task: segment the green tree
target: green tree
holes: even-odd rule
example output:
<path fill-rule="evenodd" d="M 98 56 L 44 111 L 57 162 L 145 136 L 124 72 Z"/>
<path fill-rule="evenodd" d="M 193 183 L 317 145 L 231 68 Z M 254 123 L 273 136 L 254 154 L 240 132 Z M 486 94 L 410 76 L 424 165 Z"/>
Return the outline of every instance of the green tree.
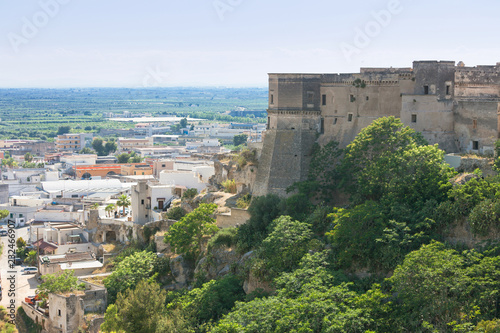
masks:
<path fill-rule="evenodd" d="M 129 159 L 128 163 L 138 163 L 142 162 L 143 158 L 139 155 L 135 154 L 135 152 L 132 152 L 131 157 Z"/>
<path fill-rule="evenodd" d="M 277 277 L 274 281 L 279 296 L 290 298 L 294 298 L 312 291 L 325 291 L 334 286 L 348 281 L 347 277 L 341 273 L 334 271 L 332 265 L 328 262 L 329 251 L 325 250 L 311 254 L 307 252 L 301 259 L 297 269 L 291 272 L 286 272 Z"/>
<path fill-rule="evenodd" d="M 116 142 L 112 141 L 107 141 L 104 146 L 104 149 L 105 155 L 108 155 L 115 152 L 117 148 L 117 146 Z"/>
<path fill-rule="evenodd" d="M 128 162 L 130 158 L 130 154 L 126 153 L 122 153 L 116 156 L 118 160 L 118 163 L 128 163 Z"/>
<path fill-rule="evenodd" d="M 20 249 L 25 247 L 26 245 L 26 241 L 21 237 L 19 237 L 16 241 L 17 248 Z"/>
<path fill-rule="evenodd" d="M 86 147 L 85 147 L 79 151 L 79 154 L 95 154 L 95 151 L 90 148 Z"/>
<path fill-rule="evenodd" d="M 105 149 L 102 138 L 97 137 L 93 139 L 92 143 L 92 147 L 96 152 L 98 156 L 103 156 L 107 155 Z"/>
<path fill-rule="evenodd" d="M 62 125 L 64 126 L 59 126 L 58 130 L 57 131 L 57 135 L 61 135 L 69 133 L 71 130 L 71 126 L 67 125 Z"/>
<path fill-rule="evenodd" d="M 213 216 L 218 205 L 213 204 L 200 204 L 200 206 L 186 215 L 177 222 L 173 224 L 165 235 L 164 241 L 169 244 L 175 252 L 186 256 L 186 259 L 194 261 L 197 258 L 201 251 L 202 240 L 204 236 L 213 234 L 217 232 L 218 228 L 215 223 L 217 223 Z"/>
<path fill-rule="evenodd" d="M 263 259 L 267 278 L 273 278 L 284 272 L 289 272 L 296 268 L 300 260 L 309 249 L 309 243 L 313 236 L 312 232 L 309 225 L 303 222 L 295 221 L 289 216 L 282 216 L 273 221 L 271 227 L 272 231 L 263 241 L 259 251 L 259 258 Z"/>
<path fill-rule="evenodd" d="M 461 314 L 469 315 L 472 309 L 467 307 L 467 302 L 462 298 L 466 290 L 467 281 L 464 258 L 459 255 L 456 251 L 447 249 L 442 244 L 435 242 L 431 244 L 422 246 L 422 248 L 407 255 L 403 264 L 396 268 L 393 276 L 388 280 L 393 284 L 392 291 L 397 294 L 401 306 L 397 307 L 394 319 L 398 326 L 394 327 L 398 331 L 421 331 L 425 325 L 430 325 L 440 332 L 448 331 L 448 323 L 460 320 Z"/>
<path fill-rule="evenodd" d="M 6 218 L 10 214 L 8 210 L 0 210 L 0 220 Z"/>
<path fill-rule="evenodd" d="M 268 228 L 272 221 L 282 214 L 284 209 L 280 199 L 277 195 L 269 194 L 268 195 L 259 197 L 254 197 L 248 209 L 251 216 L 249 220 L 238 229 L 238 249 L 243 252 L 259 246 L 262 240 L 266 238 L 270 230 Z"/>
<path fill-rule="evenodd" d="M 154 279 L 154 269 L 157 255 L 151 252 L 143 251 L 141 252 L 136 252 L 124 258 L 123 260 L 116 264 L 115 269 L 110 276 L 104 280 L 104 284 L 108 291 L 108 300 L 110 304 L 115 303 L 118 293 L 126 291 L 128 289 L 133 289 L 141 280 L 148 279 Z"/>
<path fill-rule="evenodd" d="M 221 320 L 217 324 L 210 332 L 214 333 L 243 332 L 328 332 L 342 332 L 363 333 L 371 331 L 388 332 L 387 328 L 382 327 L 383 322 L 374 316 L 387 312 L 387 308 L 383 303 L 386 296 L 378 289 L 371 290 L 362 296 L 348 289 L 348 285 L 343 284 L 329 288 L 325 291 L 317 291 L 312 288 L 306 293 L 302 294 L 296 298 L 284 298 L 280 296 L 257 298 L 247 303 L 237 302 L 234 309 Z"/>
<path fill-rule="evenodd" d="M 177 206 L 170 208 L 167 213 L 167 215 L 168 219 L 177 220 L 179 220 L 186 215 L 186 211 L 180 206 Z"/>
<path fill-rule="evenodd" d="M 24 160 L 27 162 L 32 162 L 33 160 L 33 155 L 31 153 L 27 152 L 24 156 Z"/>
<path fill-rule="evenodd" d="M 114 204 L 109 204 L 105 207 L 105 211 L 107 215 L 108 216 L 112 217 L 112 212 L 115 211 L 116 207 L 116 205 Z"/>
<path fill-rule="evenodd" d="M 189 200 L 193 198 L 198 194 L 198 190 L 195 188 L 189 188 L 183 193 L 182 198 L 184 200 Z"/>
<path fill-rule="evenodd" d="M 117 202 L 116 205 L 120 207 L 122 207 L 122 215 L 125 215 L 125 208 L 129 207 L 131 204 L 130 198 L 125 194 L 124 194 L 119 197 Z"/>
<path fill-rule="evenodd" d="M 39 285 L 37 289 L 38 293 L 42 295 L 46 299 L 49 293 L 63 293 L 72 291 L 76 290 L 80 290 L 86 286 L 78 283 L 78 278 L 74 276 L 74 270 L 67 270 L 62 273 L 58 275 L 52 274 L 47 274 L 42 276 L 43 282 Z"/>
<path fill-rule="evenodd" d="M 188 124 L 187 120 L 186 118 L 182 118 L 180 121 L 180 128 L 186 128 Z"/>
<path fill-rule="evenodd" d="M 425 146 L 426 142 L 419 133 L 408 127 L 403 125 L 400 120 L 393 117 L 378 118 L 370 125 L 361 131 L 345 150 L 345 155 L 339 167 L 340 184 L 351 196 L 351 200 L 355 203 L 361 203 L 367 200 L 380 200 L 385 199 L 404 203 L 417 207 L 427 200 L 433 199 L 439 202 L 445 199 L 447 191 L 452 187 L 448 180 L 453 176 L 453 171 L 443 160 L 444 153 L 435 146 Z"/>
<path fill-rule="evenodd" d="M 34 250 L 27 252 L 27 254 L 25 260 L 24 259 L 25 264 L 32 266 L 36 266 L 37 262 L 37 252 Z"/>
<path fill-rule="evenodd" d="M 331 215 L 334 227 L 332 231 L 328 232 L 327 234 L 337 254 L 338 265 L 343 268 L 347 268 L 354 264 L 358 267 L 378 266 L 380 262 L 378 259 L 380 255 L 381 244 L 375 240 L 380 238 L 387 225 L 385 215 L 380 204 L 372 201 L 368 201 L 362 204 L 349 209 L 336 208 Z"/>
<path fill-rule="evenodd" d="M 105 320 L 101 327 L 103 332 L 133 332 L 156 333 L 158 323 L 164 312 L 164 306 L 166 298 L 166 291 L 160 287 L 157 283 L 141 280 L 134 289 L 128 289 L 118 294 L 116 303 L 109 306 L 105 315 Z"/>
<path fill-rule="evenodd" d="M 247 142 L 248 136 L 249 135 L 243 134 L 238 134 L 240 135 L 235 135 L 233 138 L 233 144 L 234 146 L 238 146 Z"/>
<path fill-rule="evenodd" d="M 236 301 L 243 301 L 245 296 L 241 281 L 233 275 L 228 275 L 218 280 L 212 280 L 202 285 L 202 287 L 193 289 L 185 295 L 176 300 L 173 304 L 168 307 L 176 306 L 196 320 L 199 325 L 211 321 L 217 321 L 233 307 Z"/>
<path fill-rule="evenodd" d="M 12 157 L 10 157 L 2 159 L 2 165 L 6 166 L 10 168 L 14 168 L 18 166 L 17 160 L 16 162 Z"/>
<path fill-rule="evenodd" d="M 6 308 L 2 306 L 0 306 L 0 332 L 5 333 L 17 333 L 18 331 L 16 328 L 16 326 L 8 322 L 12 319 L 8 316 L 8 312 Z"/>

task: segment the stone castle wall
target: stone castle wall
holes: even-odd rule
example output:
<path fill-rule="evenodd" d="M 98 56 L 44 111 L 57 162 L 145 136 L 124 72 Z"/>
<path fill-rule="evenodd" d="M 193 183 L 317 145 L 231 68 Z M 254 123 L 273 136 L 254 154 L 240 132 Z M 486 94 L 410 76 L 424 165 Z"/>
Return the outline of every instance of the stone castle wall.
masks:
<path fill-rule="evenodd" d="M 500 125 L 498 119 L 500 112 L 500 62 L 493 66 L 466 67 L 461 63 L 456 66 L 454 61 L 415 61 L 412 68 L 361 68 L 360 73 L 348 74 L 269 74 L 269 92 L 268 129 L 265 133 L 253 194 L 258 196 L 270 193 L 286 196 L 286 188 L 296 182 L 306 179 L 313 146 L 315 142 L 323 145 L 333 140 L 339 142 L 341 148 L 346 147 L 362 129 L 378 118 L 388 116 L 398 117 L 405 124 L 422 133 L 430 144 L 436 144 L 448 153 L 460 153 L 465 152 L 489 154 L 499 137 Z"/>

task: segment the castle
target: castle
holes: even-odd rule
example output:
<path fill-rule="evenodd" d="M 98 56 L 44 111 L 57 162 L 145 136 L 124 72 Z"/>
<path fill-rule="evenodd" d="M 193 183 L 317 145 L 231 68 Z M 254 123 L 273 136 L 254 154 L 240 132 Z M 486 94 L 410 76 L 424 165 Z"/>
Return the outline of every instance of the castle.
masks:
<path fill-rule="evenodd" d="M 297 181 L 306 180 L 312 147 L 315 142 L 325 144 L 333 140 L 338 142 L 342 148 L 348 145 L 362 129 L 379 117 L 394 116 L 401 119 L 403 123 L 423 134 L 430 144 L 436 144 L 448 153 L 474 152 L 492 155 L 495 141 L 499 139 L 500 87 L 500 62 L 493 66 L 467 67 L 461 62 L 456 65 L 454 61 L 415 61 L 412 68 L 361 68 L 360 73 L 350 74 L 269 74 L 269 99 L 267 129 L 265 133 L 256 181 L 253 190 L 253 195 L 264 195 L 270 193 L 286 195 L 285 189 Z"/>

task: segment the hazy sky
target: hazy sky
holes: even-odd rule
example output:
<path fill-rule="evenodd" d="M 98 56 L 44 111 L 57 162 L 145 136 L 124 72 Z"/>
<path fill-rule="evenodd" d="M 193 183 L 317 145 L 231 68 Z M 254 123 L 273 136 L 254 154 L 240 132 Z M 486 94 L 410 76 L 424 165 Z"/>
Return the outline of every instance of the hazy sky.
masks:
<path fill-rule="evenodd" d="M 500 36 L 499 1 L 395 0 L 384 1 L 270 0 L 30 0 L 0 0 L 0 87 L 90 87 L 195 86 L 267 86 L 267 73 L 300 72 L 338 73 L 359 71 L 359 67 L 411 67 L 412 60 L 463 60 L 466 65 L 493 64 L 500 60 Z"/>

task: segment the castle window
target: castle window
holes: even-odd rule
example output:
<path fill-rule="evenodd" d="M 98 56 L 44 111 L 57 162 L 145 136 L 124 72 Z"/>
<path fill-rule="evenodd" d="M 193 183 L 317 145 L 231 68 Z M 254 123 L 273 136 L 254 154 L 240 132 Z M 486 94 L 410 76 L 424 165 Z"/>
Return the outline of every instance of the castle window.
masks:
<path fill-rule="evenodd" d="M 412 123 L 416 123 L 417 121 L 417 115 L 416 114 L 412 114 L 411 117 L 411 121 Z"/>
<path fill-rule="evenodd" d="M 451 88 L 450 90 L 451 86 L 449 85 L 447 85 L 446 88 L 446 95 L 451 95 L 451 90 L 450 92 Z"/>
<path fill-rule="evenodd" d="M 429 87 L 430 86 L 426 85 L 424 87 L 424 94 L 427 95 L 429 94 Z"/>
<path fill-rule="evenodd" d="M 272 93 L 270 96 L 270 104 L 274 104 L 274 96 Z"/>
<path fill-rule="evenodd" d="M 307 103 L 309 104 L 313 104 L 314 102 L 314 92 L 307 92 Z"/>
<path fill-rule="evenodd" d="M 369 99 L 369 96 L 366 96 L 366 101 L 370 100 Z"/>
<path fill-rule="evenodd" d="M 144 205 L 144 199 L 141 199 L 141 204 Z"/>
<path fill-rule="evenodd" d="M 334 118 L 333 124 L 335 124 L 333 125 L 337 124 L 337 118 Z"/>
<path fill-rule="evenodd" d="M 322 135 L 324 132 L 324 118 L 321 118 L 321 121 L 320 128 L 321 126 L 320 131 Z"/>
<path fill-rule="evenodd" d="M 472 149 L 474 150 L 478 150 L 479 148 L 479 142 L 477 141 L 473 141 L 472 144 Z"/>
<path fill-rule="evenodd" d="M 350 102 L 354 102 L 355 100 L 355 98 L 353 94 L 350 94 L 349 98 Z"/>
<path fill-rule="evenodd" d="M 326 104 L 326 94 L 323 94 L 322 97 L 322 105 L 325 106 Z"/>
<path fill-rule="evenodd" d="M 61 316 L 61 311 L 62 310 L 58 309 L 58 316 Z"/>
<path fill-rule="evenodd" d="M 348 122 L 352 122 L 353 116 L 353 114 L 351 113 L 348 114 L 348 120 L 347 118 Z"/>
<path fill-rule="evenodd" d="M 475 119 L 473 119 L 473 129 L 477 129 L 477 120 Z"/>

